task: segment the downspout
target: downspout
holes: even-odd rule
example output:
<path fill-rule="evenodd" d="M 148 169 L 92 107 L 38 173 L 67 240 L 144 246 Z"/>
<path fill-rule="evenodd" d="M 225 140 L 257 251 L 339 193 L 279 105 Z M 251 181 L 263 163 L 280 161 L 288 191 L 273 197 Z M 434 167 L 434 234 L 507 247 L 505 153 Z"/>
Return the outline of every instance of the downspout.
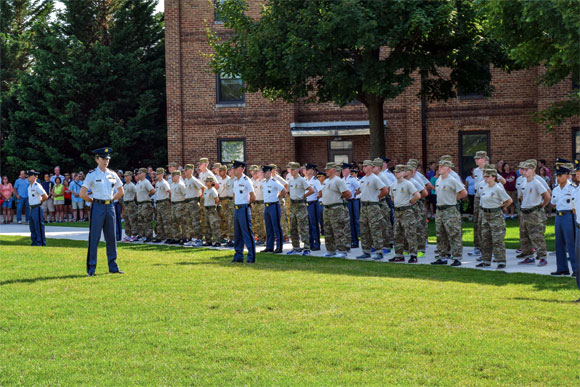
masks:
<path fill-rule="evenodd" d="M 422 149 L 422 164 L 426 171 L 427 168 L 427 117 L 428 109 L 426 96 L 424 92 L 424 87 L 425 77 L 423 73 L 421 73 L 421 127 Z"/>
<path fill-rule="evenodd" d="M 178 19 L 179 23 L 178 24 L 179 53 L 179 77 L 180 99 L 180 117 L 181 139 L 181 164 L 179 165 L 185 166 L 185 157 L 184 150 L 185 152 L 184 129 L 184 115 L 183 92 L 183 68 L 182 45 L 182 1 L 178 0 L 178 10 L 179 14 Z"/>

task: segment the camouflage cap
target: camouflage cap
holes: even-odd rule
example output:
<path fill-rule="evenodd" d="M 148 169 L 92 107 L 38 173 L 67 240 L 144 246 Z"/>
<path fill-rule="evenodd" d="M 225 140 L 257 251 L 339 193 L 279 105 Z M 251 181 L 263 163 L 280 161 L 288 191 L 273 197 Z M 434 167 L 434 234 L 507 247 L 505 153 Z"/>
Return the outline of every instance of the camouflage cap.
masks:
<path fill-rule="evenodd" d="M 194 170 L 195 168 L 193 164 L 186 164 L 185 166 L 185 170 Z"/>
<path fill-rule="evenodd" d="M 443 160 L 452 162 L 453 160 L 452 156 L 450 155 L 444 155 L 440 157 L 440 161 L 444 161 Z"/>
<path fill-rule="evenodd" d="M 417 168 L 417 167 L 419 163 L 420 162 L 416 159 L 409 159 L 407 163 L 407 165 L 414 167 L 412 168 Z"/>
<path fill-rule="evenodd" d="M 207 158 L 200 158 L 199 163 L 199 164 L 208 163 L 209 163 L 209 159 Z"/>
<path fill-rule="evenodd" d="M 165 169 L 160 167 L 161 168 L 157 168 L 156 171 L 157 174 L 163 174 L 165 173 Z"/>
<path fill-rule="evenodd" d="M 226 172 L 228 168 L 227 165 L 220 165 L 219 169 L 220 171 L 222 170 L 226 170 Z"/>
<path fill-rule="evenodd" d="M 363 166 L 374 166 L 373 160 L 364 160 L 363 162 Z"/>
<path fill-rule="evenodd" d="M 497 169 L 495 164 L 489 164 L 483 169 L 492 169 L 496 170 Z"/>
<path fill-rule="evenodd" d="M 449 168 L 454 168 L 455 166 L 451 161 L 447 160 L 440 160 L 439 163 L 440 166 L 451 167 Z"/>
<path fill-rule="evenodd" d="M 168 162 L 168 167 L 178 167 L 178 164 L 175 162 L 170 162 L 169 164 Z"/>
<path fill-rule="evenodd" d="M 248 171 L 258 171 L 260 169 L 258 165 L 250 165 L 248 169 L 250 170 Z"/>
<path fill-rule="evenodd" d="M 399 164 L 400 165 L 396 165 L 394 171 L 396 172 L 394 173 L 405 172 L 407 171 L 407 165 Z"/>
<path fill-rule="evenodd" d="M 530 169 L 535 170 L 536 168 L 536 164 L 532 163 L 528 161 L 526 161 L 522 163 L 522 167 L 520 168 L 526 169 Z"/>
<path fill-rule="evenodd" d="M 222 164 L 218 162 L 217 162 L 213 164 L 212 169 L 218 169 L 220 168 Z"/>
<path fill-rule="evenodd" d="M 325 170 L 334 169 L 338 168 L 337 167 L 336 163 L 332 162 L 327 162 L 325 166 Z"/>
<path fill-rule="evenodd" d="M 525 166 L 524 166 L 526 162 L 525 161 L 521 161 L 518 165 L 517 169 L 518 168 L 525 168 Z"/>
<path fill-rule="evenodd" d="M 138 172 L 139 174 L 142 173 L 147 173 L 147 168 L 139 168 Z"/>
<path fill-rule="evenodd" d="M 275 170 L 277 169 L 277 165 L 272 163 L 267 165 L 270 166 Z"/>
<path fill-rule="evenodd" d="M 124 176 L 133 176 L 133 172 L 129 170 L 124 172 Z"/>
<path fill-rule="evenodd" d="M 477 151 L 474 157 L 474 159 L 478 159 L 487 158 L 487 152 L 485 151 Z"/>
<path fill-rule="evenodd" d="M 181 171 L 179 170 L 174 171 L 172 172 L 172 176 L 181 176 Z"/>
<path fill-rule="evenodd" d="M 488 168 L 484 169 L 483 175 L 484 177 L 491 176 L 497 176 L 497 170 L 495 169 Z"/>
<path fill-rule="evenodd" d="M 287 168 L 289 168 L 293 170 L 300 169 L 300 164 L 297 162 L 289 162 Z"/>
<path fill-rule="evenodd" d="M 213 176 L 208 176 L 205 178 L 205 182 L 214 182 L 215 184 L 216 180 Z"/>
<path fill-rule="evenodd" d="M 537 160 L 533 159 L 528 159 L 527 161 L 526 159 L 526 163 L 533 164 L 535 169 L 536 166 L 537 168 Z"/>
<path fill-rule="evenodd" d="M 373 162 L 373 166 L 376 167 L 382 167 L 383 163 L 383 160 L 380 158 L 375 158 L 371 161 Z"/>

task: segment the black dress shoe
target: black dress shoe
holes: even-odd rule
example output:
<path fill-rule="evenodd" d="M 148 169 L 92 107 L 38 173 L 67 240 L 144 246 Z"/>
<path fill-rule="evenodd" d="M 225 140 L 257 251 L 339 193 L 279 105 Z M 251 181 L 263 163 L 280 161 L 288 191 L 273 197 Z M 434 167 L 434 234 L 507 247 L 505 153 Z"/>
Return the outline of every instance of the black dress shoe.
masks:
<path fill-rule="evenodd" d="M 119 270 L 120 271 L 110 272 L 108 273 L 112 274 L 125 274 L 124 272 Z"/>
<path fill-rule="evenodd" d="M 245 263 L 249 264 L 253 264 L 256 262 L 254 261 L 248 261 Z"/>
<path fill-rule="evenodd" d="M 217 242 L 216 242 L 212 244 L 212 247 L 221 247 L 221 243 Z"/>
<path fill-rule="evenodd" d="M 578 300 L 572 301 L 575 302 L 580 303 L 580 297 Z"/>
<path fill-rule="evenodd" d="M 234 247 L 235 245 L 236 244 L 232 241 L 229 241 L 226 245 L 226 247 Z"/>
<path fill-rule="evenodd" d="M 259 252 L 263 253 L 274 253 L 274 250 L 272 249 L 265 249 Z"/>
<path fill-rule="evenodd" d="M 456 259 L 451 263 L 450 267 L 451 266 L 455 266 L 453 267 L 461 266 L 461 261 L 460 261 Z"/>
<path fill-rule="evenodd" d="M 554 272 L 549 273 L 554 276 L 566 275 L 570 275 L 571 274 L 567 271 L 558 271 Z"/>
<path fill-rule="evenodd" d="M 235 259 L 230 262 L 232 263 L 243 263 L 243 261 L 241 260 L 237 260 Z"/>
<path fill-rule="evenodd" d="M 276 253 L 281 253 L 284 251 L 281 249 L 277 249 L 272 252 Z"/>
<path fill-rule="evenodd" d="M 311 251 L 319 251 L 322 249 L 319 247 L 315 247 L 317 248 L 312 248 Z"/>
<path fill-rule="evenodd" d="M 577 275 L 576 271 L 575 273 L 574 271 L 571 275 L 572 277 L 576 277 Z"/>
<path fill-rule="evenodd" d="M 90 277 L 97 275 L 93 272 L 90 272 L 86 275 L 89 277 Z"/>
<path fill-rule="evenodd" d="M 212 246 L 212 244 L 207 242 L 205 242 L 201 245 L 207 247 L 208 246 Z"/>

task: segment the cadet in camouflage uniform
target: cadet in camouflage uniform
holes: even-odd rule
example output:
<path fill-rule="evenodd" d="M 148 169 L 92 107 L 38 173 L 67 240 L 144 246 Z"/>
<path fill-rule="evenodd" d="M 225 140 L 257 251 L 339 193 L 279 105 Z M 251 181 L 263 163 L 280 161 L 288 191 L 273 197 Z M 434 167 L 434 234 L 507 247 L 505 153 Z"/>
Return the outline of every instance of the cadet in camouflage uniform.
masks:
<path fill-rule="evenodd" d="M 258 165 L 252 165 L 248 168 L 251 174 L 251 182 L 253 186 L 256 199 L 252 204 L 251 209 L 253 228 L 254 234 L 257 239 L 256 245 L 261 245 L 265 243 L 266 237 L 266 233 L 264 221 L 264 198 L 262 189 L 263 177 L 261 169 Z"/>
<path fill-rule="evenodd" d="M 171 213 L 171 208 L 170 195 L 171 189 L 169 184 L 165 179 L 165 168 L 156 168 L 156 175 L 157 181 L 155 185 L 156 198 L 156 235 L 152 242 L 159 243 L 166 240 L 170 243 L 173 232 L 173 223 Z"/>
<path fill-rule="evenodd" d="M 421 184 L 425 190 L 424 194 L 421 194 L 421 198 L 418 202 L 416 207 L 418 231 L 417 235 L 418 241 L 417 239 L 419 255 L 420 256 L 424 255 L 428 238 L 428 226 L 425 205 L 429 190 L 435 189 L 434 188 L 426 177 L 417 170 L 419 162 L 415 159 L 409 159 L 407 164 L 413 167 L 411 178 L 415 180 Z"/>
<path fill-rule="evenodd" d="M 314 190 L 303 177 L 299 175 L 300 164 L 296 162 L 290 162 L 288 165 L 292 178 L 288 182 L 289 195 L 290 203 L 289 220 L 292 244 L 293 249 L 286 254 L 291 255 L 310 255 L 310 239 L 309 228 L 308 211 L 306 205 L 306 197 L 314 193 Z M 300 240 L 301 238 L 304 246 L 304 252 L 300 246 Z"/>
<path fill-rule="evenodd" d="M 208 169 L 209 162 L 208 158 L 202 157 L 199 161 L 199 173 L 198 178 L 200 182 L 201 182 L 205 190 L 205 186 L 204 182 L 208 176 L 216 177 L 212 171 Z M 200 238 L 205 232 L 205 214 L 203 205 L 200 205 L 200 217 L 201 231 Z M 219 184 L 216 183 L 216 189 L 219 188 Z"/>
<path fill-rule="evenodd" d="M 409 175 L 413 168 L 407 165 L 397 165 L 395 168 L 395 176 L 397 181 L 390 186 L 390 193 L 395 209 L 395 222 L 394 226 L 395 248 L 395 256 L 388 261 L 391 262 L 404 262 L 404 257 L 403 253 L 406 245 L 410 254 L 409 263 L 417 263 L 417 240 L 416 236 L 417 228 L 417 218 L 414 206 L 421 196 L 415 184 L 404 176 Z"/>
<path fill-rule="evenodd" d="M 190 221 L 185 217 L 186 213 L 186 202 L 185 204 L 186 188 L 185 184 L 181 176 L 181 171 L 177 170 L 172 172 L 171 195 L 171 202 L 172 228 L 173 233 L 172 235 L 173 243 L 176 244 L 178 243 L 184 245 L 187 241 L 187 229 L 186 224 Z"/>
<path fill-rule="evenodd" d="M 288 209 L 287 202 L 284 197 L 280 197 L 279 200 L 281 213 L 280 220 L 282 232 L 286 240 L 288 237 L 286 236 L 290 235 L 288 217 Z M 287 188 L 288 182 L 278 174 L 276 164 L 269 164 L 269 166 L 273 168 L 272 171 L 272 178 L 274 179 Z"/>
<path fill-rule="evenodd" d="M 447 258 L 452 254 L 454 260 L 451 266 L 460 266 L 462 257 L 462 228 L 461 215 L 457 207 L 457 202 L 467 196 L 467 192 L 464 185 L 459 181 L 451 176 L 450 172 L 454 165 L 451 161 L 441 160 L 439 163 L 439 172 L 440 176 L 437 180 L 435 188 L 437 199 L 436 226 L 437 234 L 437 247 L 440 257 L 431 264 L 447 264 Z"/>
<path fill-rule="evenodd" d="M 136 192 L 136 186 L 132 181 L 133 175 L 133 171 L 126 171 L 124 174 L 125 183 L 124 188 L 125 193 L 123 197 L 125 207 L 124 214 L 125 223 L 124 227 L 126 237 L 122 240 L 125 242 L 132 242 L 136 239 L 132 238 L 137 236 L 137 215 Z"/>
<path fill-rule="evenodd" d="M 137 209 L 138 216 L 137 225 L 137 232 L 143 242 L 151 242 L 153 235 L 153 224 L 152 226 L 154 212 L 151 200 L 151 196 L 155 193 L 155 189 L 145 176 L 147 173 L 147 168 L 140 168 L 137 176 L 139 180 L 136 185 Z"/>
<path fill-rule="evenodd" d="M 189 247 L 195 246 L 198 247 L 202 245 L 201 217 L 200 206 L 201 190 L 205 187 L 202 182 L 193 175 L 194 169 L 194 164 L 186 164 L 185 167 L 183 180 L 186 188 L 186 193 L 184 203 L 184 216 L 185 222 L 182 226 L 184 230 L 185 237 L 188 241 L 183 245 Z"/>
<path fill-rule="evenodd" d="M 383 246 L 373 246 L 376 250 L 380 250 L 382 247 L 382 253 L 387 254 L 391 252 L 392 243 L 394 239 L 393 223 L 391 223 L 391 218 L 390 209 L 387 198 L 388 194 L 379 200 L 379 207 L 382 218 L 380 229 L 383 235 Z M 387 174 L 383 172 L 382 168 L 384 164 L 384 158 L 375 158 L 372 162 L 373 164 L 372 169 L 372 173 L 380 179 L 387 188 L 387 192 L 389 187 L 393 182 L 389 181 L 389 178 Z"/>
<path fill-rule="evenodd" d="M 532 248 L 536 249 L 536 255 L 539 260 L 538 266 L 545 266 L 547 263 L 547 250 L 545 240 L 545 214 L 544 207 L 550 203 L 551 196 L 549 191 L 536 177 L 535 171 L 536 165 L 529 160 L 523 165 L 524 175 L 527 179 L 523 190 L 523 197 L 521 205 L 521 226 L 522 230 L 521 249 L 521 255 L 526 258 L 518 263 L 521 264 L 532 264 L 536 262 L 533 257 Z"/>
<path fill-rule="evenodd" d="M 365 175 L 360 182 L 360 187 L 354 194 L 361 194 L 361 203 L 359 220 L 361 241 L 363 254 L 357 257 L 357 259 L 366 259 L 371 258 L 371 246 L 385 246 L 384 235 L 384 230 L 386 226 L 385 215 L 387 210 L 380 207 L 379 203 L 388 193 L 388 189 L 384 182 L 373 172 L 376 164 L 370 160 L 363 161 L 363 168 Z M 372 258 L 376 260 L 383 260 L 382 250 L 377 249 L 377 254 Z"/>
<path fill-rule="evenodd" d="M 503 187 L 497 180 L 497 169 L 484 169 L 484 185 L 480 187 L 481 225 L 481 237 L 480 242 L 482 262 L 476 265 L 476 267 L 489 267 L 491 264 L 492 252 L 495 259 L 498 263 L 498 269 L 505 269 L 506 257 L 505 240 L 506 229 L 505 220 L 503 214 L 503 210 L 511 205 L 512 200 Z"/>
<path fill-rule="evenodd" d="M 474 157 L 475 161 L 477 167 L 475 168 L 473 173 L 475 182 L 475 189 L 476 191 L 474 199 L 473 212 L 474 241 L 474 246 L 473 253 L 470 253 L 470 255 L 481 255 L 480 246 L 480 210 L 480 198 L 478 192 L 478 186 L 482 183 L 483 179 L 483 174 L 484 170 L 488 163 L 487 152 L 483 151 L 478 151 Z"/>
<path fill-rule="evenodd" d="M 233 248 L 234 233 L 233 226 L 233 182 L 231 177 L 227 173 L 227 166 L 221 164 L 217 178 L 220 185 L 218 192 L 220 202 L 219 209 L 219 213 L 221 220 L 220 229 L 221 227 L 221 235 L 222 239 L 227 239 L 227 245 L 231 244 Z"/>
<path fill-rule="evenodd" d="M 325 167 L 327 178 L 324 182 L 322 189 L 318 194 L 324 206 L 324 221 L 326 257 L 333 257 L 345 258 L 350 244 L 350 230 L 348 209 L 344 203 L 343 199 L 349 199 L 352 195 L 345 183 L 337 174 L 338 166 L 332 162 L 328 162 Z M 336 252 L 338 248 L 339 253 Z"/>
<path fill-rule="evenodd" d="M 216 180 L 213 176 L 208 176 L 205 180 L 206 188 L 203 195 L 205 214 L 206 214 L 205 239 L 204 246 L 212 246 L 217 247 L 221 246 L 220 218 L 216 208 L 219 204 L 219 196 L 217 191 L 214 187 Z"/>

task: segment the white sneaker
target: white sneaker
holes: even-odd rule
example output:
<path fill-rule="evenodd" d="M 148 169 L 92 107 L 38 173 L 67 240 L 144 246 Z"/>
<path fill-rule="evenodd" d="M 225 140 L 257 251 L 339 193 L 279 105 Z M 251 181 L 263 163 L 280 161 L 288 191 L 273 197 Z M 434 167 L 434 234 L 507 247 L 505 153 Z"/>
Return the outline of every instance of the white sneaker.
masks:
<path fill-rule="evenodd" d="M 328 253 L 324 254 L 324 257 L 334 257 L 335 255 L 335 253 L 326 252 Z"/>
<path fill-rule="evenodd" d="M 193 241 L 189 241 L 185 243 L 182 245 L 185 247 L 192 247 L 194 246 L 194 242 Z"/>
<path fill-rule="evenodd" d="M 130 242 L 131 240 L 132 239 L 126 236 L 122 239 L 122 242 Z"/>
<path fill-rule="evenodd" d="M 132 236 L 130 239 L 130 242 L 134 242 L 137 241 L 137 237 L 136 236 Z"/>
<path fill-rule="evenodd" d="M 138 241 L 143 242 L 147 239 L 146 237 L 142 237 L 138 239 Z"/>
<path fill-rule="evenodd" d="M 334 255 L 334 257 L 339 258 L 345 258 L 347 257 L 346 253 L 338 253 Z"/>

